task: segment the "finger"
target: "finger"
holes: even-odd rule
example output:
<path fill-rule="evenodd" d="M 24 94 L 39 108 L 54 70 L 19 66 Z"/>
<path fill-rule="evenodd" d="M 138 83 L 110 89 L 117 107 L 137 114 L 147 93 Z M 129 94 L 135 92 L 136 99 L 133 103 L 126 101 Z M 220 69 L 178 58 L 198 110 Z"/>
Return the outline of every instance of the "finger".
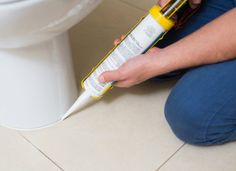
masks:
<path fill-rule="evenodd" d="M 168 0 L 159 0 L 158 3 L 159 6 L 163 7 L 167 4 Z"/>
<path fill-rule="evenodd" d="M 122 35 L 121 38 L 121 40 L 125 39 L 126 35 Z"/>
<path fill-rule="evenodd" d="M 201 3 L 202 0 L 190 0 L 190 7 L 193 9 L 197 8 Z"/>
<path fill-rule="evenodd" d="M 114 70 L 116 71 L 109 71 L 105 72 L 99 76 L 99 82 L 103 83 L 115 81 L 119 81 L 122 80 L 122 75 L 119 70 Z"/>
<path fill-rule="evenodd" d="M 121 40 L 120 39 L 116 39 L 114 42 L 114 45 L 118 45 L 119 44 Z"/>
<path fill-rule="evenodd" d="M 117 45 L 127 36 L 123 35 L 122 34 L 121 38 L 117 39 L 114 41 L 114 45 Z"/>

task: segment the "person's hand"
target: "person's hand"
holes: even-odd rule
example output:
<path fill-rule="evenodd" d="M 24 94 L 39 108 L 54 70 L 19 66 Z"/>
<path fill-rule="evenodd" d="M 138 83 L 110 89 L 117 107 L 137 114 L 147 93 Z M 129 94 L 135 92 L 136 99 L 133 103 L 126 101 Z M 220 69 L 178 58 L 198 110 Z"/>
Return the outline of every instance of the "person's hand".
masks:
<path fill-rule="evenodd" d="M 102 73 L 100 77 L 99 76 L 99 81 L 103 83 L 106 82 L 116 81 L 117 83 L 114 85 L 117 87 L 127 88 L 140 83 L 152 77 L 150 70 L 151 66 L 153 62 L 152 59 L 155 54 L 159 49 L 155 47 L 151 49 L 145 54 L 143 54 L 129 60 L 125 63 L 118 69 L 114 71 L 109 71 Z M 120 39 L 116 39 L 114 42 L 115 45 L 119 43 L 124 37 L 123 35 Z"/>
<path fill-rule="evenodd" d="M 189 5 L 190 3 L 191 8 L 195 9 L 196 8 L 201 4 L 202 0 L 189 0 Z M 165 6 L 165 4 L 170 0 L 159 0 L 158 3 L 161 7 Z"/>

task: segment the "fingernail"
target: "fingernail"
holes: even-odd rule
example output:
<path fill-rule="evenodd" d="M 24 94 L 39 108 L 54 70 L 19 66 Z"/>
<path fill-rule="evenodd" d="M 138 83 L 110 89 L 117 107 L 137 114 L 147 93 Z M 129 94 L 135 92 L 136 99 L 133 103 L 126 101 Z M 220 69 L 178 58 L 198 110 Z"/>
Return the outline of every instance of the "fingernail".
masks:
<path fill-rule="evenodd" d="M 100 82 L 103 83 L 105 82 L 105 80 L 104 76 L 100 76 L 99 79 Z"/>

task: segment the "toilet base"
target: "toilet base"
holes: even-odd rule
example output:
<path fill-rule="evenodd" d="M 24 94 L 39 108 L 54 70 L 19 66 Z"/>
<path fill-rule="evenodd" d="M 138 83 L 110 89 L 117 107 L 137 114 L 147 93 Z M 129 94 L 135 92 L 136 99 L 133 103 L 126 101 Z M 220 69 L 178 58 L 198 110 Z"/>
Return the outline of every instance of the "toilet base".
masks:
<path fill-rule="evenodd" d="M 0 88 L 0 126 L 22 130 L 29 130 L 47 127 L 60 121 L 62 117 L 74 102 L 78 96 L 75 78 L 67 33 L 65 33 L 49 41 L 30 47 L 15 49 L 0 49 L 0 77 L 1 81 Z"/>

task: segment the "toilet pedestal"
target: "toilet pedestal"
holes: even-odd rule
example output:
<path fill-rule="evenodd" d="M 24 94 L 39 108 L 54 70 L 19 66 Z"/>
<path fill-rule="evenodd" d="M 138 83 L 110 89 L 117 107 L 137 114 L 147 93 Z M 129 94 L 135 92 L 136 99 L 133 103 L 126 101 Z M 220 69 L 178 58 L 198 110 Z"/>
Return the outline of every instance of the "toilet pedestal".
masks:
<path fill-rule="evenodd" d="M 74 102 L 78 96 L 75 78 L 73 68 L 73 64 L 70 51 L 67 32 L 49 41 L 36 45 L 24 48 L 14 49 L 0 49 L 0 77 L 1 81 L 0 86 L 0 125 L 11 128 L 23 130 L 31 130 L 46 127 L 59 122 L 61 118 Z"/>

